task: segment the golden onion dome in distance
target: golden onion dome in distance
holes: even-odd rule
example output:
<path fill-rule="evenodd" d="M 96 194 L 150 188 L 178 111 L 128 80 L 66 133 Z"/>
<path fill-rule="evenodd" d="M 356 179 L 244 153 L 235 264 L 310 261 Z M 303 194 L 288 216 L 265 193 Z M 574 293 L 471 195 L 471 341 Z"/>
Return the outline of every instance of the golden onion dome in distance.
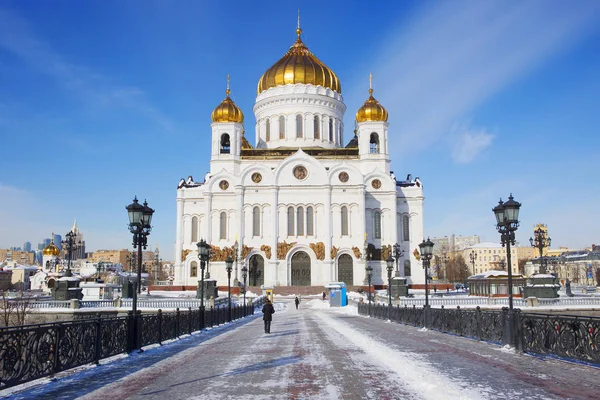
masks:
<path fill-rule="evenodd" d="M 243 123 L 244 119 L 243 114 L 241 110 L 233 101 L 229 96 L 230 94 L 230 90 L 229 83 L 230 79 L 228 75 L 227 80 L 226 98 L 213 110 L 211 115 L 212 121 L 217 123 L 222 122 L 228 122 Z"/>
<path fill-rule="evenodd" d="M 52 256 L 56 257 L 60 255 L 60 251 L 56 245 L 54 244 L 53 239 L 52 240 L 50 244 L 43 249 L 43 255 L 46 256 Z M 52 238 L 54 237 L 54 234 L 52 234 Z"/>
<path fill-rule="evenodd" d="M 356 120 L 358 123 L 370 121 L 384 121 L 384 122 L 388 120 L 388 113 L 386 109 L 373 97 L 372 80 L 372 76 L 370 73 L 370 86 L 369 93 L 370 95 L 366 102 L 359 109 L 356 114 Z"/>
<path fill-rule="evenodd" d="M 257 92 L 258 94 L 270 88 L 291 84 L 310 84 L 331 89 L 341 94 L 341 84 L 336 74 L 309 51 L 301 39 L 300 19 L 298 15 L 298 25 L 296 30 L 297 38 L 296 42 L 292 45 L 286 54 L 263 74 L 258 83 Z"/>

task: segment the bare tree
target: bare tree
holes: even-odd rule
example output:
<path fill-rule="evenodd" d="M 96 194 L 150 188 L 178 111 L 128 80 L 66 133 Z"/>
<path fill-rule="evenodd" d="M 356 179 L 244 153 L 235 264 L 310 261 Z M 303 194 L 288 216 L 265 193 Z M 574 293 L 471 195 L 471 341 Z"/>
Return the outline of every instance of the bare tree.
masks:
<path fill-rule="evenodd" d="M 449 282 L 464 282 L 467 278 L 469 274 L 467 265 L 462 254 L 459 254 L 449 259 L 446 263 L 446 268 L 447 278 Z"/>
<path fill-rule="evenodd" d="M 17 298 L 9 298 L 8 291 L 2 291 L 0 295 L 0 319 L 4 326 L 17 326 L 24 325 L 26 320 L 27 315 L 31 313 L 31 298 L 24 296 L 22 291 L 17 293 Z"/>

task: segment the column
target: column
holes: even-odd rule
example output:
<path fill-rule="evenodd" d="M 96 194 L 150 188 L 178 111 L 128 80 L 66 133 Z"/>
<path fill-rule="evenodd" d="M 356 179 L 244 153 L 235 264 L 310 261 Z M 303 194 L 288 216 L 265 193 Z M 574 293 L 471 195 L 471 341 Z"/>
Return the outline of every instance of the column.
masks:
<path fill-rule="evenodd" d="M 324 224 L 327 228 L 323 234 L 326 235 L 325 242 L 325 260 L 331 260 L 332 236 L 332 220 L 331 211 L 332 189 L 330 185 L 325 188 L 326 196 L 324 206 L 324 212 L 325 224 Z"/>
<path fill-rule="evenodd" d="M 206 225 L 205 223 L 206 228 L 204 234 L 205 239 L 208 244 L 211 244 L 212 238 L 212 201 L 213 193 L 207 192 L 205 195 L 205 207 Z"/>

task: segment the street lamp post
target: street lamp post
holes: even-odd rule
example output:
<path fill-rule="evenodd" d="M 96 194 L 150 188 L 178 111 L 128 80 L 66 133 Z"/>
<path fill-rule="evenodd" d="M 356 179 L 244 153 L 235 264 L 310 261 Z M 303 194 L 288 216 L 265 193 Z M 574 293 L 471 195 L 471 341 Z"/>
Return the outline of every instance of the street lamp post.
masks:
<path fill-rule="evenodd" d="M 62 241 L 62 246 L 67 252 L 68 262 L 67 266 L 67 270 L 65 273 L 66 276 L 72 276 L 71 267 L 72 254 L 74 250 L 76 250 L 82 244 L 81 241 L 77 241 L 77 235 L 74 231 L 69 231 L 65 236 L 65 240 Z"/>
<path fill-rule="evenodd" d="M 405 275 L 402 273 L 403 274 L 400 273 L 399 264 L 399 260 L 404 254 L 404 250 L 400 248 L 401 246 L 397 243 L 393 245 L 393 252 L 396 265 L 396 267 L 395 276 L 397 277 Z"/>
<path fill-rule="evenodd" d="M 373 273 L 373 269 L 369 264 L 367 259 L 366 273 L 368 284 L 368 306 L 369 316 L 371 316 L 371 282 Z"/>
<path fill-rule="evenodd" d="M 434 243 L 428 238 L 426 242 L 425 240 L 419 245 L 421 252 L 421 257 L 423 260 L 423 266 L 425 270 L 425 308 L 427 309 L 429 308 L 428 295 L 428 283 L 429 277 L 428 270 L 431 258 L 432 258 L 433 252 Z"/>
<path fill-rule="evenodd" d="M 242 271 L 243 285 L 244 308 L 244 316 L 247 316 L 246 303 L 246 281 L 248 272 L 248 268 L 244 265 L 241 270 Z"/>
<path fill-rule="evenodd" d="M 515 201 L 511 193 L 508 201 L 504 202 L 500 199 L 499 204 L 495 207 L 493 209 L 497 222 L 496 227 L 501 236 L 501 243 L 503 247 L 506 246 L 506 260 L 508 275 L 508 284 L 509 310 L 512 315 L 513 309 L 513 296 L 512 267 L 510 246 L 515 244 L 515 231 L 518 229 L 519 223 L 518 219 L 521 203 Z"/>
<path fill-rule="evenodd" d="M 392 305 L 391 298 L 392 287 L 391 284 L 392 272 L 394 268 L 394 260 L 392 256 L 390 255 L 386 261 L 387 266 L 388 278 L 388 320 L 391 320 L 391 309 Z"/>
<path fill-rule="evenodd" d="M 540 254 L 540 274 L 547 274 L 547 257 L 543 255 L 544 248 L 549 248 L 551 243 L 551 239 L 546 231 L 539 226 L 538 229 L 534 230 L 534 237 L 530 237 L 529 241 L 531 246 L 538 249 Z"/>
<path fill-rule="evenodd" d="M 476 272 L 475 271 L 475 262 L 477 259 L 477 253 L 473 250 L 472 250 L 469 255 L 470 260 L 472 265 L 473 272 L 473 276 Z"/>
<path fill-rule="evenodd" d="M 210 256 L 210 246 L 203 238 L 197 243 L 198 253 L 198 257 L 200 261 L 201 277 L 201 329 L 205 328 L 204 327 L 204 316 L 205 312 L 204 301 L 204 272 L 208 261 Z"/>
<path fill-rule="evenodd" d="M 130 231 L 133 235 L 133 248 L 137 250 L 137 290 L 133 291 L 141 294 L 142 250 L 147 248 L 147 237 L 151 231 L 151 222 L 154 211 L 153 209 L 149 207 L 146 200 L 142 206 L 138 202 L 137 197 L 135 197 L 133 203 L 126 207 L 130 219 L 129 228 Z M 138 298 L 134 297 L 134 304 Z"/>
<path fill-rule="evenodd" d="M 232 317 L 231 296 L 231 275 L 233 263 L 233 260 L 230 255 L 229 255 L 225 262 L 228 279 L 228 318 L 230 323 L 232 321 Z"/>

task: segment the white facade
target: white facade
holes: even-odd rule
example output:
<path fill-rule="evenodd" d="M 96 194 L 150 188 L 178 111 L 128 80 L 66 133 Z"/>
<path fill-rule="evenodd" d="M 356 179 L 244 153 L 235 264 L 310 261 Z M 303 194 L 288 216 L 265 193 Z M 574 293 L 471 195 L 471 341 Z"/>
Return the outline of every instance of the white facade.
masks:
<path fill-rule="evenodd" d="M 208 267 L 209 275 L 220 285 L 228 284 L 224 260 L 238 246 L 238 259 L 232 279 L 241 277 L 241 269 L 245 264 L 250 270 L 249 285 L 305 285 L 322 286 L 330 282 L 344 281 L 348 286 L 365 284 L 365 263 L 369 262 L 374 271 L 372 284 L 387 283 L 386 259 L 394 244 L 399 243 L 405 254 L 400 261 L 400 275 L 405 276 L 404 262 L 410 263 L 408 283 L 424 283 L 424 275 L 419 261 L 414 258 L 413 251 L 423 239 L 423 188 L 418 178 L 398 182 L 390 169 L 388 123 L 384 121 L 368 121 L 357 124 L 357 141 L 344 137 L 343 117 L 346 109 L 341 94 L 328 87 L 298 83 L 272 87 L 258 94 L 253 110 L 256 118 L 254 147 L 242 145 L 244 126 L 238 122 L 212 122 L 210 171 L 198 183 L 191 177 L 180 181 L 177 192 L 177 221 L 175 251 L 175 285 L 196 286 L 201 277 L 196 243 L 202 239 L 213 245 L 213 258 Z M 381 260 L 365 260 L 365 241 L 371 247 L 370 253 Z M 223 147 L 223 134 L 230 138 L 229 146 Z"/>

